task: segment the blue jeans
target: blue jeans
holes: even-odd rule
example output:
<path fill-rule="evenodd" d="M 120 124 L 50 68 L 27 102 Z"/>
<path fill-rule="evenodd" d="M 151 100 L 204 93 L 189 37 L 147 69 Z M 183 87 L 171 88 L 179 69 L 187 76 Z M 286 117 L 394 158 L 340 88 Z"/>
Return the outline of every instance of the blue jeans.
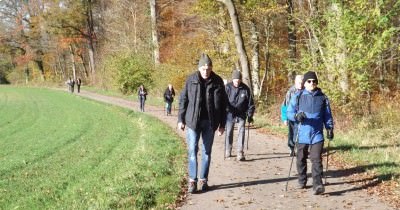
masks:
<path fill-rule="evenodd" d="M 201 134 L 203 143 L 202 146 L 201 164 L 201 168 L 199 176 L 200 180 L 208 180 L 209 169 L 211 158 L 211 154 L 214 137 L 214 131 L 209 120 L 203 120 L 199 122 L 198 130 L 195 131 L 188 127 L 187 134 L 188 156 L 188 162 L 189 180 L 197 182 L 197 168 L 198 164 L 197 161 L 198 145 Z"/>

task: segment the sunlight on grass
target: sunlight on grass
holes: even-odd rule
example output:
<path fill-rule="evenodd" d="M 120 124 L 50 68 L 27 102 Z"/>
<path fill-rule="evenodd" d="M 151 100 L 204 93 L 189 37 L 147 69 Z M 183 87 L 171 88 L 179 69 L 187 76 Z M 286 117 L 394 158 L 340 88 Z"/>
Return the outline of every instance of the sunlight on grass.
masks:
<path fill-rule="evenodd" d="M 169 204 L 174 203 L 179 193 L 182 180 L 185 173 L 184 160 L 185 149 L 179 138 L 171 133 L 168 126 L 151 117 L 128 110 L 87 100 L 67 93 L 34 88 L 0 87 L 0 115 L 3 119 L 0 123 L 0 163 L 0 209 L 20 208 L 25 209 L 86 209 L 135 208 L 139 209 L 162 208 Z"/>

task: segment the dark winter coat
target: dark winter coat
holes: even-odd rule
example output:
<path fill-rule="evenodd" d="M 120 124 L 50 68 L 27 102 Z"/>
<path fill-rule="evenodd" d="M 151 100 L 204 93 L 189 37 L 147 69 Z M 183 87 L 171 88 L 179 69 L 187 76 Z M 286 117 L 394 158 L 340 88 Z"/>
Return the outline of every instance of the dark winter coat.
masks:
<path fill-rule="evenodd" d="M 146 100 L 147 92 L 147 91 L 144 87 L 142 90 L 139 86 L 138 92 L 138 96 L 139 100 L 142 99 Z"/>
<path fill-rule="evenodd" d="M 251 117 L 252 117 L 254 113 L 255 107 L 253 99 L 251 92 L 249 88 L 246 84 L 242 83 L 236 88 L 235 86 L 234 88 L 233 82 L 231 82 L 227 84 L 225 88 L 227 93 L 229 103 L 228 104 L 227 109 L 228 113 L 232 114 L 234 118 L 235 117 L 239 117 L 246 120 L 246 116 Z"/>
<path fill-rule="evenodd" d="M 310 92 L 306 90 L 302 90 L 291 98 L 289 105 L 287 109 L 287 115 L 288 119 L 292 121 L 296 121 L 295 117 L 296 113 L 303 112 L 306 114 L 306 119 L 300 124 L 298 138 L 298 142 L 302 144 L 315 144 L 324 141 L 323 126 L 327 129 L 333 129 L 334 124 L 330 106 L 329 101 L 325 94 L 318 87 L 314 92 Z"/>
<path fill-rule="evenodd" d="M 172 103 L 174 99 L 175 95 L 175 92 L 173 87 L 171 90 L 167 87 L 164 93 L 164 101 L 167 102 Z"/>
<path fill-rule="evenodd" d="M 206 104 L 208 111 L 208 118 L 210 121 L 213 129 L 216 130 L 220 127 L 224 128 L 226 123 L 226 114 L 227 98 L 222 78 L 212 72 L 209 79 L 205 84 L 205 94 L 201 93 L 202 89 L 201 86 L 200 73 L 197 71 L 187 78 L 184 88 L 180 94 L 179 105 L 178 122 L 181 122 L 193 130 L 197 130 L 197 127 L 200 120 L 201 104 L 202 100 L 206 100 Z M 202 95 L 206 96 L 204 99 Z"/>

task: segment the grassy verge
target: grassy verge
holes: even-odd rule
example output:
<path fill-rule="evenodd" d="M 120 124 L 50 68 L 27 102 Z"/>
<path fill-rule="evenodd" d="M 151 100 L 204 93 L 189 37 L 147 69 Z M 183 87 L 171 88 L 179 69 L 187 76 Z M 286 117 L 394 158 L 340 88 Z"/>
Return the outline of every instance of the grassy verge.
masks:
<path fill-rule="evenodd" d="M 163 208 L 174 203 L 181 189 L 181 182 L 185 173 L 185 149 L 178 137 L 172 134 L 167 126 L 152 117 L 128 110 L 83 99 L 67 93 L 35 88 L 19 88 L 0 86 L 0 134 L 0 209 L 12 209 L 16 208 L 29 209 L 107 209 L 124 208 L 133 209 Z"/>

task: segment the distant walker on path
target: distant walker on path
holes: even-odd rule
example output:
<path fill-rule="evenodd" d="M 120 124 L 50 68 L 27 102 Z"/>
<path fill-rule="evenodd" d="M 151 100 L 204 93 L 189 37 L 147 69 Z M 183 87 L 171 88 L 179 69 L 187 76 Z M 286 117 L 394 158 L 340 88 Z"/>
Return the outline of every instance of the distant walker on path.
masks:
<path fill-rule="evenodd" d="M 145 89 L 143 85 L 140 85 L 139 89 L 138 90 L 138 97 L 140 104 L 140 109 L 143 113 L 144 112 L 145 100 L 146 102 L 147 94 L 148 94 L 146 89 Z"/>
<path fill-rule="evenodd" d="M 174 100 L 175 95 L 175 91 L 172 85 L 173 84 L 168 84 L 168 86 L 165 91 L 164 94 L 164 100 L 166 103 L 166 113 L 167 115 L 171 115 L 172 104 Z"/>

